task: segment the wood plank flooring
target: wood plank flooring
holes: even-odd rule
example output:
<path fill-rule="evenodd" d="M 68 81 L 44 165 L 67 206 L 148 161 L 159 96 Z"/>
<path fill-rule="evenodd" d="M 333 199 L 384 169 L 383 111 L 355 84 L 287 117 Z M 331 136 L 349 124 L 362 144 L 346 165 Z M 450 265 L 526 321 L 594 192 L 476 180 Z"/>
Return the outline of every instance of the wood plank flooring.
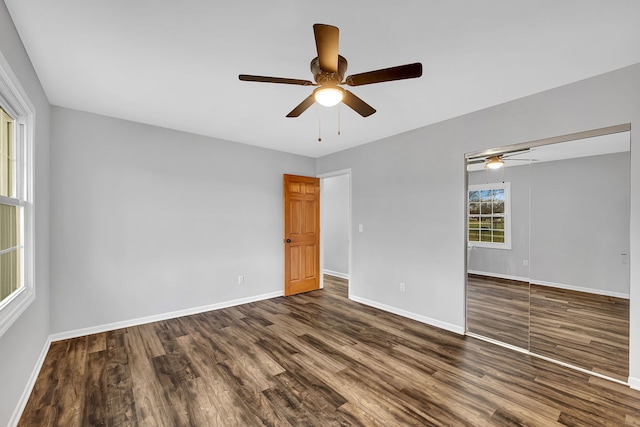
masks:
<path fill-rule="evenodd" d="M 479 275 L 469 274 L 467 284 L 467 330 L 474 333 L 518 347 L 525 349 L 529 349 L 529 283 L 525 282 Z"/>
<path fill-rule="evenodd" d="M 531 284 L 531 295 L 530 351 L 536 353 L 627 382 L 628 377 L 629 349 L 629 300 Z"/>
<path fill-rule="evenodd" d="M 625 299 L 555 288 L 519 281 L 469 274 L 467 289 L 467 330 L 471 332 L 528 350 L 534 353 L 576 366 L 626 382 L 628 378 L 629 352 L 629 301 Z"/>
<path fill-rule="evenodd" d="M 619 384 L 597 378 L 469 337 L 457 335 L 350 301 L 346 297 L 346 284 L 338 280 L 325 280 L 325 289 L 289 297 L 285 297 L 53 343 L 21 420 L 19 426 L 349 426 L 555 426 L 640 425 L 640 393 Z"/>

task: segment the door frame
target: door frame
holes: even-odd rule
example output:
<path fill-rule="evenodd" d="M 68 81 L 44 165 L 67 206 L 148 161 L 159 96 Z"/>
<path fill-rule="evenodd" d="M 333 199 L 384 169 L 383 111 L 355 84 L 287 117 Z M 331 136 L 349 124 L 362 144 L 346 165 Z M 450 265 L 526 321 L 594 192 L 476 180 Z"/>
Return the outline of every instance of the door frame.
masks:
<path fill-rule="evenodd" d="M 320 179 L 320 273 L 320 288 L 324 288 L 324 250 L 325 246 L 324 207 L 326 202 L 324 198 L 324 179 L 329 178 L 348 175 L 348 216 L 347 220 L 348 224 L 348 273 L 349 279 L 348 294 L 348 298 L 351 299 L 351 292 L 353 280 L 352 275 L 352 242 L 353 238 L 352 221 L 352 175 L 351 168 L 319 174 L 315 176 Z"/>

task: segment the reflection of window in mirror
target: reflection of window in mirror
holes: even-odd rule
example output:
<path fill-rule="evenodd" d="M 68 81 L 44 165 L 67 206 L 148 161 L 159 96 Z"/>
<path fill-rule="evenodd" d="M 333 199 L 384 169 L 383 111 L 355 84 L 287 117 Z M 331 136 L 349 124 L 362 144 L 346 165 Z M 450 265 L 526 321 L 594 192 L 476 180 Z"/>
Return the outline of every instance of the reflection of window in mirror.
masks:
<path fill-rule="evenodd" d="M 468 194 L 468 242 L 470 246 L 504 249 L 511 249 L 510 190 L 510 182 L 500 183 L 469 185 Z"/>

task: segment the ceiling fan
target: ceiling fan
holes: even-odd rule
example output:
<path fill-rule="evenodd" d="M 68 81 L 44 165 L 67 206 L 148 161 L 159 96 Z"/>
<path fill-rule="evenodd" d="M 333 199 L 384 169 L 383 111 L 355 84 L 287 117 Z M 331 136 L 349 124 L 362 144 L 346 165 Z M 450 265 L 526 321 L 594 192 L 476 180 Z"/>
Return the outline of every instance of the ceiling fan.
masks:
<path fill-rule="evenodd" d="M 315 102 L 325 106 L 332 106 L 342 102 L 364 117 L 372 115 L 376 110 L 351 92 L 340 87 L 340 85 L 357 86 L 420 77 L 422 73 L 422 63 L 415 63 L 351 75 L 344 79 L 344 75 L 347 68 L 347 60 L 338 54 L 339 36 L 339 29 L 334 26 L 322 24 L 317 24 L 313 26 L 317 51 L 317 57 L 312 59 L 310 67 L 315 81 L 285 78 L 239 74 L 239 80 L 246 81 L 287 84 L 318 87 L 312 93 L 289 113 L 286 117 L 298 117 Z"/>
<path fill-rule="evenodd" d="M 474 164 L 485 163 L 485 168 L 492 169 L 498 169 L 504 166 L 505 161 L 523 161 L 527 162 L 532 161 L 532 162 L 539 161 L 536 159 L 523 159 L 511 158 L 512 156 L 516 156 L 530 151 L 526 149 L 506 153 L 491 155 L 479 158 L 469 159 L 468 164 Z"/>

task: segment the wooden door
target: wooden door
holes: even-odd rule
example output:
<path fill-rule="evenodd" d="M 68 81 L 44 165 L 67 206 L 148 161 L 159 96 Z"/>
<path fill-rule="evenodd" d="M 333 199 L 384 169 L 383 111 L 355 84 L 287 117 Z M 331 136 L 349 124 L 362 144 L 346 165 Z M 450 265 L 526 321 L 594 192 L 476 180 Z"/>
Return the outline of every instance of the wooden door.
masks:
<path fill-rule="evenodd" d="M 313 290 L 319 289 L 320 280 L 320 187 L 318 178 L 289 175 L 284 175 L 284 244 L 285 266 L 285 295 L 292 295 Z"/>

